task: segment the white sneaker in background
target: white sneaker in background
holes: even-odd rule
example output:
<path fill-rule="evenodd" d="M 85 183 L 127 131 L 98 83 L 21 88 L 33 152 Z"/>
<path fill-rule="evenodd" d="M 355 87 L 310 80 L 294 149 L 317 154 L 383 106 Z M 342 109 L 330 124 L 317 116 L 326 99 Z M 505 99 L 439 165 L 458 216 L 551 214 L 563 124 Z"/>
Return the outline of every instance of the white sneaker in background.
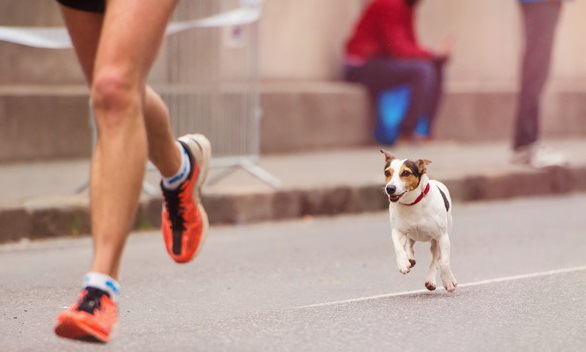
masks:
<path fill-rule="evenodd" d="M 567 161 L 563 154 L 559 153 L 537 143 L 533 143 L 533 144 L 520 148 L 514 151 L 511 161 L 516 164 L 527 165 L 536 168 L 542 168 L 554 166 L 562 166 L 567 165 Z"/>

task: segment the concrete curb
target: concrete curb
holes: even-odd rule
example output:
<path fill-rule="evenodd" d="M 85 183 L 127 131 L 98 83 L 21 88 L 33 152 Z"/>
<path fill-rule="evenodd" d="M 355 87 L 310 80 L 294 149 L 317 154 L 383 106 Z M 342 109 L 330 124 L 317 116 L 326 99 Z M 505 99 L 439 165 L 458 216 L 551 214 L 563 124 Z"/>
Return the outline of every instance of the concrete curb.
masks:
<path fill-rule="evenodd" d="M 298 189 L 288 189 L 236 194 L 222 193 L 204 194 L 203 199 L 211 224 L 238 224 L 299 218 L 306 216 L 318 216 L 380 211 L 386 208 L 388 204 L 382 190 L 382 183 L 356 186 L 344 185 Z M 459 178 L 442 180 L 449 188 L 454 201 L 460 202 L 493 200 L 542 195 L 550 195 L 586 191 L 586 166 L 558 167 L 541 170 L 527 170 L 502 173 L 472 175 Z M 21 204 L 0 204 L 0 243 L 18 241 L 24 239 L 39 239 L 63 236 L 87 236 L 90 231 L 89 200 L 85 197 L 57 197 L 45 202 L 25 202 Z M 161 197 L 146 197 L 141 199 L 135 223 L 135 229 L 153 229 L 160 227 Z"/>

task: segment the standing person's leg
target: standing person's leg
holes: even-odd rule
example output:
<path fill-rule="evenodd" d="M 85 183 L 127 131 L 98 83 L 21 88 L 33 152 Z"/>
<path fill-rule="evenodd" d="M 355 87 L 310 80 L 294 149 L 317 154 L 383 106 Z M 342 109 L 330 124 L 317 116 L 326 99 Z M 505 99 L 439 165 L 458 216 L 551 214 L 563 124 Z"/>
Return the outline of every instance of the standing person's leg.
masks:
<path fill-rule="evenodd" d="M 175 5 L 175 0 L 109 0 L 105 15 L 91 14 L 63 7 L 63 13 L 80 61 L 90 84 L 94 113 L 98 129 L 98 140 L 92 163 L 90 188 L 94 253 L 91 272 L 88 280 L 98 282 L 87 285 L 79 302 L 59 316 L 56 331 L 60 336 L 75 338 L 90 336 L 105 342 L 109 339 L 110 330 L 117 317 L 114 300 L 118 290 L 117 279 L 123 247 L 132 224 L 136 209 L 147 157 L 147 134 L 145 128 L 145 107 L 148 95 L 145 81 L 163 36 L 167 21 Z M 169 154 L 179 153 L 171 141 Z M 176 162 L 175 158 L 169 158 L 169 164 Z"/>
<path fill-rule="evenodd" d="M 514 134 L 513 150 L 531 145 L 538 140 L 539 128 L 539 108 L 541 96 L 549 74 L 555 31 L 559 18 L 561 7 L 561 1 L 546 1 L 548 2 L 521 3 L 524 28 L 524 36 L 525 40 L 521 71 L 521 81 Z"/>
<path fill-rule="evenodd" d="M 539 113 L 542 93 L 548 77 L 556 27 L 558 22 L 562 5 L 561 1 L 534 2 L 521 4 L 523 15 L 525 35 L 525 47 L 522 62 L 521 82 L 514 133 L 512 162 L 529 165 L 538 168 L 550 166 L 563 165 L 567 163 L 565 157 L 544 147 L 538 142 L 540 119 Z"/>

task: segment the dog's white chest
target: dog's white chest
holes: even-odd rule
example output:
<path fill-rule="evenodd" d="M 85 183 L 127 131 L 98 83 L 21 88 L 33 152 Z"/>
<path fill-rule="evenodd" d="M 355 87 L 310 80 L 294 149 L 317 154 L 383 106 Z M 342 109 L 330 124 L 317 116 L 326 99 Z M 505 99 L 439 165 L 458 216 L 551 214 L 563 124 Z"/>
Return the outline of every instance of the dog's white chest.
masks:
<path fill-rule="evenodd" d="M 391 226 L 399 231 L 411 239 L 416 241 L 427 242 L 440 236 L 447 231 L 448 219 L 449 214 L 437 212 L 424 206 L 416 210 L 412 208 L 407 208 L 399 205 L 397 206 L 391 206 Z"/>
<path fill-rule="evenodd" d="M 433 228 L 429 227 L 424 224 L 418 224 L 416 225 L 405 229 L 405 234 L 414 241 L 427 242 L 438 236 L 438 231 L 437 227 Z"/>
<path fill-rule="evenodd" d="M 404 221 L 398 220 L 396 227 L 398 230 L 411 239 L 415 241 L 427 242 L 438 236 L 438 234 L 441 230 L 436 226 L 431 226 L 424 221 L 415 222 L 411 223 L 407 223 Z"/>

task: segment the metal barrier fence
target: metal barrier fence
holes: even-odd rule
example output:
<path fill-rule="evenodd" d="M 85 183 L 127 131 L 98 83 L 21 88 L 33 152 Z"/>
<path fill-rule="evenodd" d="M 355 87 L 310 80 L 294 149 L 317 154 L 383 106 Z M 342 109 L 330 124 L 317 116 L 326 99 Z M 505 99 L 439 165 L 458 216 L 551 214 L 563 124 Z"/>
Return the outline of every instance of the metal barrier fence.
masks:
<path fill-rule="evenodd" d="M 279 187 L 281 182 L 257 165 L 260 154 L 260 120 L 258 56 L 259 44 L 259 23 L 262 7 L 262 0 L 187 0 L 179 2 L 171 22 L 167 29 L 167 35 L 148 81 L 168 105 L 174 131 L 177 136 L 187 133 L 197 132 L 205 134 L 212 144 L 214 157 L 211 166 L 227 168 L 225 172 L 217 175 L 208 182 L 212 183 L 230 174 L 234 168 L 241 168 L 273 187 Z M 72 47 L 69 38 L 64 28 L 44 28 L 0 27 L 0 39 L 24 45 L 56 49 Z"/>
<path fill-rule="evenodd" d="M 214 156 L 212 167 L 241 167 L 276 188 L 280 182 L 257 166 L 260 150 L 260 122 L 258 53 L 259 49 L 259 24 L 262 2 L 258 0 L 194 0 L 179 2 L 172 23 L 185 23 L 194 18 L 208 18 L 207 22 L 192 30 L 183 31 L 167 38 L 158 63 L 166 69 L 159 78 L 152 76 L 150 81 L 169 106 L 174 130 L 177 135 L 196 130 L 206 135 L 212 143 Z M 212 183 L 220 178 L 214 178 Z"/>

